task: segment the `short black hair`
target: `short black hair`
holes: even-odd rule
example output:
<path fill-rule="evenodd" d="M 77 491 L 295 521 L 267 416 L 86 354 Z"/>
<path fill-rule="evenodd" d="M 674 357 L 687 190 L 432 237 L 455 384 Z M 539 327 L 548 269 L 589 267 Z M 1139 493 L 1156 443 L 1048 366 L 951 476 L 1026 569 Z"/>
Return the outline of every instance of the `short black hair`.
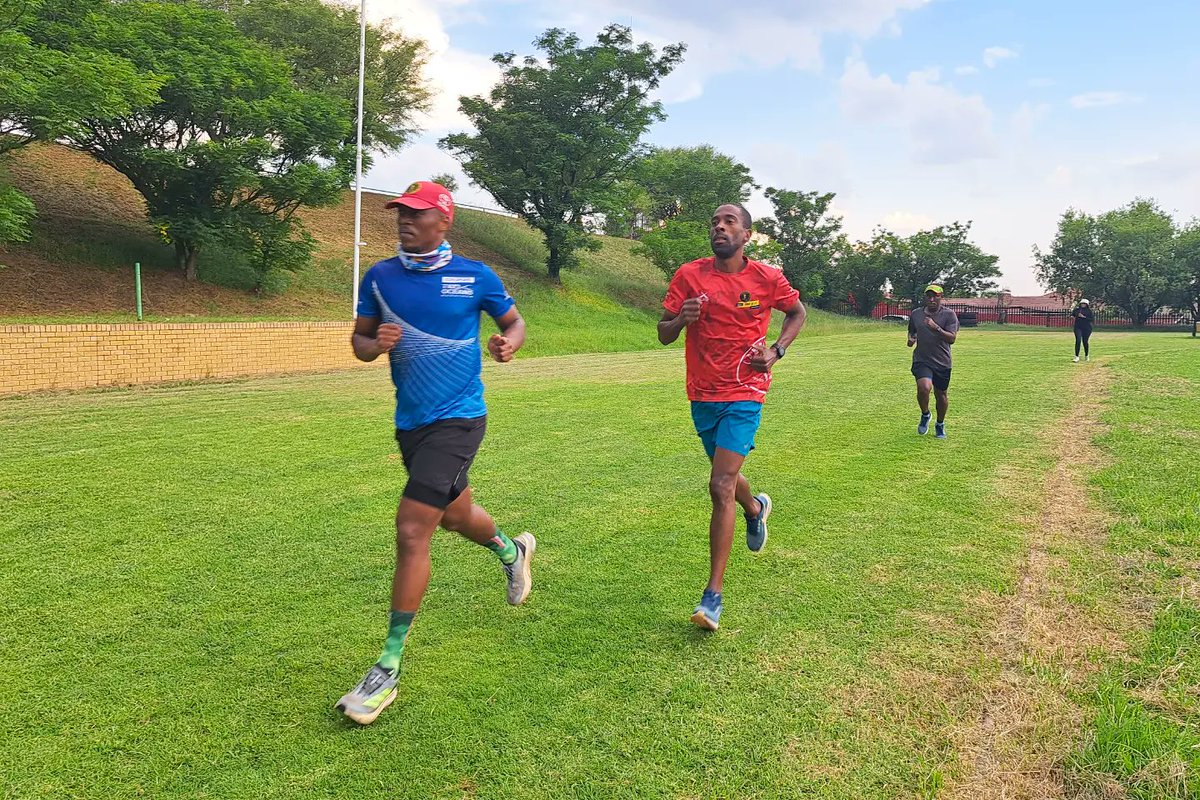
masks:
<path fill-rule="evenodd" d="M 746 230 L 750 230 L 752 227 L 752 217 L 748 210 L 740 203 L 723 203 L 718 207 L 725 206 L 731 206 L 737 208 L 739 211 L 743 226 Z"/>

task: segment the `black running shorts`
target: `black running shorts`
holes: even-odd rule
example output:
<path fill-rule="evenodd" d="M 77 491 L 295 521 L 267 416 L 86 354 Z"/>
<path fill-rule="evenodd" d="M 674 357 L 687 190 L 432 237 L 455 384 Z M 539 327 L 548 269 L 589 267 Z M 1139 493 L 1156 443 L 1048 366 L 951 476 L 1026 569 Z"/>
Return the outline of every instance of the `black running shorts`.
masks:
<path fill-rule="evenodd" d="M 486 427 L 486 416 L 471 419 L 444 419 L 410 431 L 396 430 L 396 437 L 404 464 L 409 476 L 402 495 L 411 499 L 443 510 L 463 493 L 469 484 L 468 471 L 483 440 Z"/>
<path fill-rule="evenodd" d="M 931 379 L 935 389 L 942 391 L 946 391 L 949 387 L 951 375 L 951 368 L 942 369 L 925 363 L 914 362 L 911 371 L 915 378 L 920 379 Z"/>

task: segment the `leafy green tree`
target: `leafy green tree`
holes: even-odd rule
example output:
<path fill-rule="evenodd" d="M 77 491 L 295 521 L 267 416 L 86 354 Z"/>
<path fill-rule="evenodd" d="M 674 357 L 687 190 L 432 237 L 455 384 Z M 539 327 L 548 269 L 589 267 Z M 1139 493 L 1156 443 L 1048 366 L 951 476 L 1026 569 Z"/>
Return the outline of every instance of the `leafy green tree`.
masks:
<path fill-rule="evenodd" d="M 45 47 L 69 46 L 104 52 L 133 65 L 138 75 L 157 77 L 163 82 L 153 100 L 111 120 L 85 119 L 62 134 L 66 142 L 126 175 L 146 200 L 151 216 L 175 248 L 178 266 L 188 279 L 196 277 L 198 255 L 206 245 L 222 241 L 240 247 L 265 235 L 272 244 L 249 252 L 264 282 L 269 271 L 304 265 L 285 262 L 304 248 L 282 247 L 283 241 L 304 241 L 294 213 L 302 205 L 318 206 L 336 202 L 353 174 L 353 106 L 327 87 L 307 89 L 297 85 L 290 65 L 273 47 L 239 32 L 230 13 L 197 5 L 135 0 L 123 3 L 96 3 L 91 16 L 77 24 L 61 15 L 43 31 Z M 73 0 L 55 0 L 67 7 Z"/>
<path fill-rule="evenodd" d="M 0 242 L 27 241 L 30 235 L 30 223 L 37 213 L 32 200 L 12 186 L 0 185 Z"/>
<path fill-rule="evenodd" d="M 1087 296 L 1123 310 L 1138 327 L 1160 308 L 1179 298 L 1181 290 L 1189 283 L 1186 262 L 1179 254 L 1190 244 L 1190 236 L 1177 242 L 1175 222 L 1153 200 L 1140 199 L 1094 218 L 1073 210 L 1066 212 L 1060 222 L 1056 237 L 1047 253 L 1035 249 L 1039 280 L 1059 292 Z"/>
<path fill-rule="evenodd" d="M 680 265 L 712 254 L 709 233 L 710 223 L 684 220 L 673 220 L 665 224 L 644 233 L 633 252 L 647 257 L 667 275 L 671 277 Z"/>
<path fill-rule="evenodd" d="M 745 203 L 752 189 L 757 188 L 746 166 L 708 145 L 694 147 L 655 148 L 633 163 L 629 176 L 614 185 L 613 196 L 604 205 L 605 229 L 608 234 L 637 238 L 643 231 L 676 220 L 707 223 L 715 209 L 723 203 Z"/>
<path fill-rule="evenodd" d="M 993 278 L 999 277 L 998 257 L 984 252 L 969 240 L 971 222 L 956 222 L 919 232 L 900 241 L 894 237 L 886 240 L 888 246 L 889 280 L 896 296 L 909 298 L 915 305 L 922 301 L 925 287 L 930 283 L 937 283 L 943 287 L 947 295 L 976 296 L 998 287 Z"/>
<path fill-rule="evenodd" d="M 1082 296 L 1083 286 L 1095 286 L 1091 276 L 1099 260 L 1099 249 L 1096 219 L 1075 209 L 1068 209 L 1060 219 L 1057 234 L 1048 252 L 1043 252 L 1035 245 L 1033 249 L 1039 282 L 1063 295 Z"/>
<path fill-rule="evenodd" d="M 68 41 L 65 47 L 45 46 L 41 40 L 64 26 L 86 26 L 92 24 L 94 9 L 104 10 L 104 0 L 81 0 L 71 3 L 36 0 L 0 0 L 0 155 L 26 145 L 37 139 L 54 140 L 76 129 L 86 120 L 112 120 L 152 100 L 163 80 L 156 75 L 139 72 L 130 62 L 104 50 Z M 26 240 L 30 234 L 29 223 L 36 212 L 30 200 L 13 187 L 0 185 L 0 241 Z"/>
<path fill-rule="evenodd" d="M 649 210 L 651 222 L 681 219 L 707 223 L 718 206 L 727 203 L 745 203 L 752 189 L 757 188 L 746 166 L 708 145 L 694 147 L 678 147 L 653 150 L 636 164 L 632 177 L 645 188 L 652 202 Z"/>
<path fill-rule="evenodd" d="M 1176 303 L 1180 308 L 1191 308 L 1194 320 L 1200 320 L 1200 219 L 1192 221 L 1190 225 L 1178 233 L 1176 244 L 1176 252 L 1181 268 L 1183 283 L 1178 295 Z"/>
<path fill-rule="evenodd" d="M 441 173 L 443 174 L 434 175 L 430 180 L 443 186 L 452 193 L 456 192 L 459 188 L 457 179 L 452 175 L 448 173 Z"/>
<path fill-rule="evenodd" d="M 867 317 L 885 297 L 884 287 L 894 267 L 897 254 L 903 251 L 903 242 L 896 236 L 885 231 L 878 231 L 870 241 L 850 243 L 844 240 L 834 261 L 832 284 L 836 287 L 838 297 L 849 301 L 856 314 Z"/>
<path fill-rule="evenodd" d="M 597 201 L 596 211 L 604 220 L 603 231 L 610 236 L 637 239 L 641 237 L 649 223 L 652 200 L 645 188 L 634 178 L 625 178 L 615 182 L 609 190 Z"/>
<path fill-rule="evenodd" d="M 164 78 L 141 70 L 125 58 L 80 38 L 75 31 L 94 29 L 104 25 L 102 16 L 110 4 L 104 0 L 0 0 L 0 154 L 25 145 L 36 139 L 52 140 L 76 130 L 90 120 L 108 120 L 125 115 L 153 100 Z"/>
<path fill-rule="evenodd" d="M 764 236 L 758 236 L 751 239 L 744 249 L 744 253 L 748 258 L 772 265 L 782 269 L 782 254 L 783 248 L 780 243 Z"/>
<path fill-rule="evenodd" d="M 442 139 L 442 146 L 457 156 L 471 180 L 492 194 L 503 208 L 515 213 L 543 234 L 549 255 L 547 263 L 549 275 L 558 281 L 561 270 L 576 264 L 578 248 L 596 246 L 584 223 L 593 215 L 600 213 L 614 184 L 625 175 L 639 152 L 639 139 L 653 122 L 664 118 L 660 103 L 649 100 L 649 95 L 683 58 L 684 45 L 668 45 L 658 52 L 648 43 L 634 44 L 630 28 L 612 24 L 598 34 L 595 44 L 581 48 L 578 36 L 556 28 L 548 30 L 534 42 L 544 57 L 529 56 L 519 61 L 513 53 L 498 54 L 492 59 L 505 70 L 488 97 L 461 97 L 460 108 L 479 132 L 454 134 Z"/>
<path fill-rule="evenodd" d="M 223 0 L 205 0 L 208 5 L 227 11 L 237 28 L 252 39 L 267 44 L 290 65 L 295 86 L 303 91 L 333 97 L 351 117 L 357 114 L 357 80 L 359 57 L 359 22 L 357 8 L 314 0 L 258 0 L 236 4 Z M 368 25 L 366 33 L 363 139 L 368 148 L 389 151 L 401 149 L 416 131 L 416 116 L 429 107 L 430 92 L 421 75 L 428 53 L 425 43 L 384 26 Z M 353 127 L 346 143 L 353 144 L 355 134 Z"/>
<path fill-rule="evenodd" d="M 781 245 L 780 259 L 783 270 L 790 283 L 799 290 L 804 301 L 822 305 L 841 231 L 841 218 L 833 215 L 830 210 L 835 193 L 800 192 L 768 187 L 764 193 L 774 208 L 774 216 L 757 221 L 756 229 Z"/>

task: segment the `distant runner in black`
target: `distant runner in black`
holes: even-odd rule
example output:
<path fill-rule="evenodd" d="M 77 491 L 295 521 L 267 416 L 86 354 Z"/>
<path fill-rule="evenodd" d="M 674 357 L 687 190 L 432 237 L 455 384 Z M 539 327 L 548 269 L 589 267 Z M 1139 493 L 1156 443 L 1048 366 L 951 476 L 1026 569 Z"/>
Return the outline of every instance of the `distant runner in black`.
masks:
<path fill-rule="evenodd" d="M 1093 313 L 1090 307 L 1090 301 L 1086 298 L 1079 301 L 1079 305 L 1071 312 L 1074 320 L 1075 349 L 1074 362 L 1080 362 L 1080 347 L 1082 343 L 1085 362 L 1090 360 L 1089 349 L 1089 341 L 1093 328 Z"/>

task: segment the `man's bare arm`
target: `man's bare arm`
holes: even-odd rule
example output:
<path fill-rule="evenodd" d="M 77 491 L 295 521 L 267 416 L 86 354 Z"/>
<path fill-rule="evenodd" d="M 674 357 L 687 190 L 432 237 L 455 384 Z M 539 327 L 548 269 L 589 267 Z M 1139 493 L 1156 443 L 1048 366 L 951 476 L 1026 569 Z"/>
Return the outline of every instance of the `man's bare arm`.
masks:
<path fill-rule="evenodd" d="M 516 352 L 523 346 L 526 336 L 526 323 L 514 306 L 501 316 L 494 319 L 501 332 L 491 336 L 488 342 L 488 350 L 493 359 L 500 363 L 511 361 Z"/>
<path fill-rule="evenodd" d="M 381 355 L 390 351 L 400 339 L 402 334 L 401 328 L 393 323 L 381 323 L 379 318 L 373 317 L 358 316 L 355 320 L 355 325 L 351 340 L 352 347 L 355 355 L 359 360 L 366 362 L 373 361 Z"/>

